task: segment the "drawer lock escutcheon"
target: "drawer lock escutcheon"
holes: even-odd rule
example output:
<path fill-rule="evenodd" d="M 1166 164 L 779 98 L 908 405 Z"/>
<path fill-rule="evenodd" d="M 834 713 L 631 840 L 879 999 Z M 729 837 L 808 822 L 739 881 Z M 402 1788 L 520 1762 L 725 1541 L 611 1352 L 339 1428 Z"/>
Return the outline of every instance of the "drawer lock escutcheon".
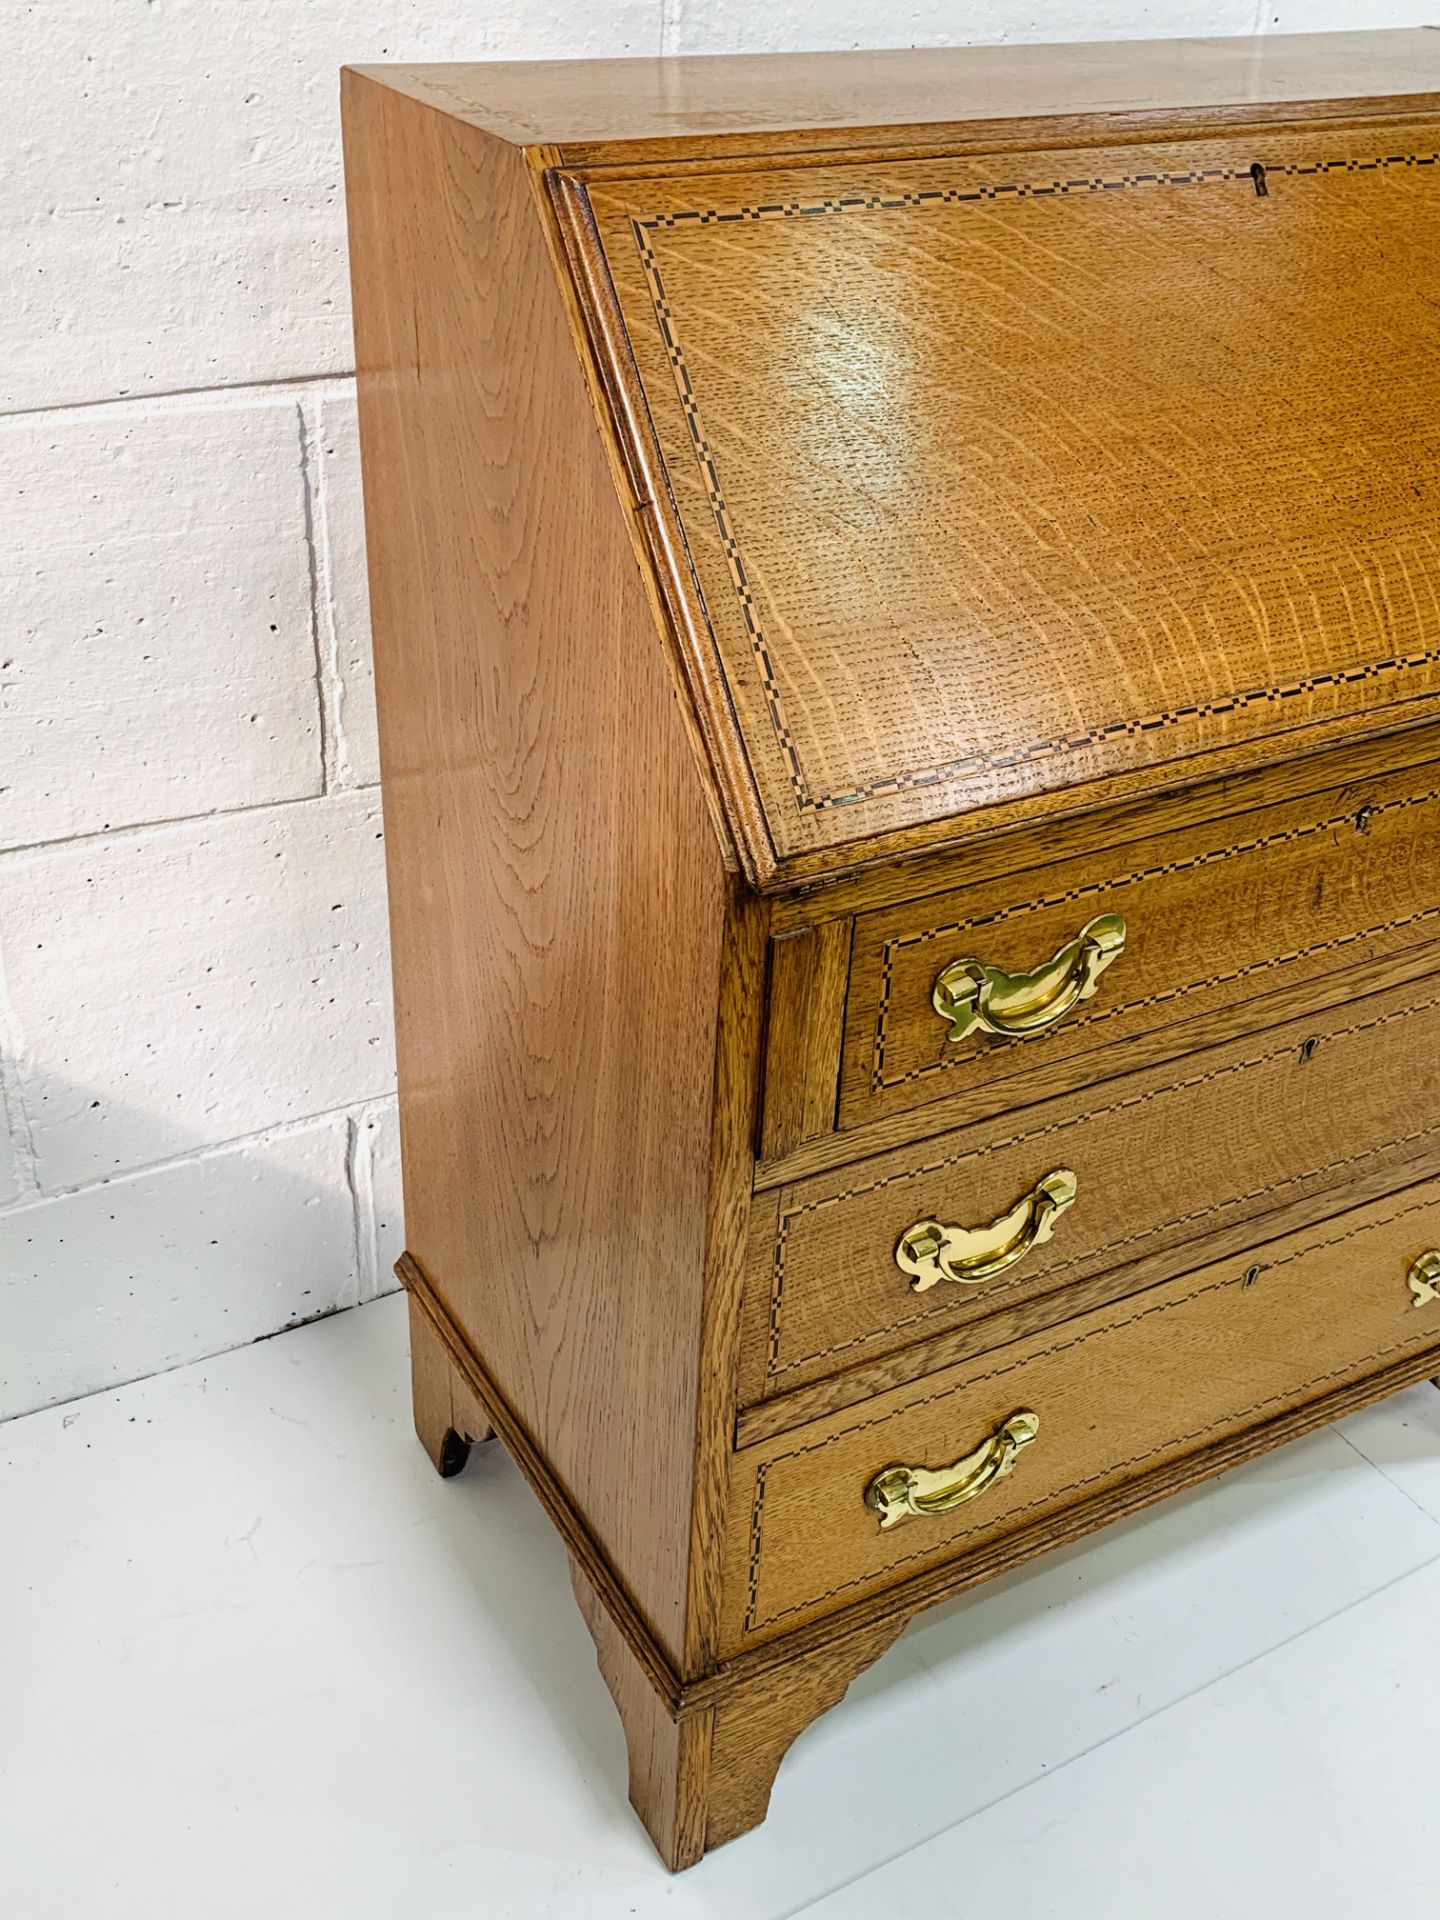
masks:
<path fill-rule="evenodd" d="M 1077 1175 L 1063 1167 L 1049 1173 L 1011 1209 L 990 1225 L 970 1228 L 927 1219 L 916 1222 L 901 1237 L 893 1254 L 897 1266 L 911 1277 L 911 1290 L 923 1293 L 941 1280 L 967 1285 L 983 1283 L 1019 1263 L 1035 1247 L 1049 1240 L 1057 1220 L 1076 1200 Z"/>
<path fill-rule="evenodd" d="M 1021 1450 L 1036 1438 L 1040 1420 L 1033 1411 L 1021 1410 L 1012 1415 L 974 1451 L 952 1465 L 937 1469 L 899 1465 L 887 1467 L 870 1482 L 864 1494 L 865 1504 L 879 1515 L 881 1530 L 891 1528 L 908 1517 L 946 1514 L 975 1498 L 1011 1471 Z"/>
<path fill-rule="evenodd" d="M 936 1012 L 950 1023 L 950 1041 L 961 1041 L 975 1029 L 1000 1038 L 1026 1037 L 1049 1030 L 1082 1001 L 1094 994 L 1104 970 L 1125 950 L 1126 924 L 1121 915 L 1107 914 L 1094 918 L 1047 962 L 1032 972 L 1012 974 L 971 957 L 950 962 L 936 978 L 931 999 Z"/>
<path fill-rule="evenodd" d="M 1420 1254 L 1411 1265 L 1407 1278 L 1408 1285 L 1413 1298 L 1412 1305 L 1418 1308 L 1440 1299 L 1440 1249 L 1432 1248 Z"/>

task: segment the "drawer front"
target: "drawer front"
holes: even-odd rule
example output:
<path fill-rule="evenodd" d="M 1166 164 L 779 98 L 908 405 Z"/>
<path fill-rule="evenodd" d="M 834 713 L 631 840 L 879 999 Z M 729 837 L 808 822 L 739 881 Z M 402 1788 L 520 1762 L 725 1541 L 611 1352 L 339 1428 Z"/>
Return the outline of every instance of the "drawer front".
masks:
<path fill-rule="evenodd" d="M 1044 1070 L 1046 1092 L 1122 1069 L 1123 1042 L 1436 937 L 1440 926 L 1440 773 L 1422 769 L 1034 871 L 862 915 L 855 923 L 844 1035 L 839 1122 L 845 1128 L 970 1092 L 1024 1094 L 1019 1077 Z M 937 1012 L 933 998 L 942 973 L 949 979 L 956 1020 Z M 1123 951 L 1114 951 L 1115 920 L 1124 921 Z"/>
<path fill-rule="evenodd" d="M 784 1187 L 753 1210 L 742 1343 L 741 1396 L 750 1404 L 882 1357 L 911 1342 L 980 1327 L 989 1317 L 1096 1275 L 1159 1255 L 1292 1202 L 1393 1170 L 1396 1186 L 1440 1163 L 1440 979 L 1432 977 L 1156 1068 Z M 1073 1204 L 1054 1206 L 1055 1176 L 1070 1176 Z"/>
<path fill-rule="evenodd" d="M 1440 1364 L 1440 1181 L 1433 1181 L 1236 1258 L 1213 1264 L 1130 1299 L 734 1456 L 725 1602 L 727 1651 L 785 1631 L 931 1568 L 956 1572 L 970 1556 L 993 1571 L 1064 1532 L 1109 1517 L 1104 1508 L 1143 1498 L 1142 1478 L 1199 1477 L 1208 1453 L 1328 1397 L 1340 1411 L 1345 1389 L 1375 1377 L 1377 1390 Z M 974 1496 L 946 1511 L 904 1513 L 892 1469 L 916 1469 L 914 1498 L 935 1505 L 969 1487 Z M 1014 1454 L 1013 1471 L 996 1479 L 1006 1424 L 1023 1412 L 1039 1422 L 1034 1439 Z M 865 1494 L 884 1475 L 897 1523 L 884 1526 Z"/>

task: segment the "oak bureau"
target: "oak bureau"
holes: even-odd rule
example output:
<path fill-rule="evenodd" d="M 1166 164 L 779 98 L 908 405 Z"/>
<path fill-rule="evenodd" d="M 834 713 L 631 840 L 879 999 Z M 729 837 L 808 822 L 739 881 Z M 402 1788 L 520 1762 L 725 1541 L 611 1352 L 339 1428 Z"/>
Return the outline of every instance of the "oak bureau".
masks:
<path fill-rule="evenodd" d="M 442 1474 L 497 1433 L 565 1538 L 578 1597 L 629 1738 L 632 1801 L 672 1868 L 759 1822 L 784 1751 L 920 1609 L 1440 1368 L 1440 33 L 1409 31 L 1206 43 L 347 71 L 344 98 L 362 435 L 393 932 L 416 1425 Z"/>

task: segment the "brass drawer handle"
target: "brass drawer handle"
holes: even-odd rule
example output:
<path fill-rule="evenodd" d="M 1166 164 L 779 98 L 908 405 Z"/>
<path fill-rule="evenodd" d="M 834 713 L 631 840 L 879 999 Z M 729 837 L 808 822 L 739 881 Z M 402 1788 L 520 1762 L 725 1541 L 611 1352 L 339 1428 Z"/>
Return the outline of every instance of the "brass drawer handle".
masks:
<path fill-rule="evenodd" d="M 1012 1415 L 974 1451 L 951 1466 L 935 1470 L 901 1465 L 886 1468 L 865 1488 L 865 1504 L 879 1514 L 881 1530 L 892 1528 L 907 1517 L 944 1514 L 975 1498 L 1012 1470 L 1019 1452 L 1036 1438 L 1040 1421 L 1035 1413 L 1024 1409 Z"/>
<path fill-rule="evenodd" d="M 962 958 L 947 965 L 936 978 L 931 1001 L 938 1014 L 951 1023 L 950 1041 L 961 1041 L 975 1028 L 998 1037 L 1025 1037 L 1048 1030 L 1096 990 L 1102 973 L 1125 950 L 1126 926 L 1122 916 L 1107 913 L 1093 919 L 1046 963 L 1030 973 L 1012 974 L 974 958 Z"/>
<path fill-rule="evenodd" d="M 911 1277 L 911 1290 L 922 1293 L 941 1280 L 970 1285 L 986 1281 L 1022 1261 L 1033 1248 L 1050 1239 L 1056 1221 L 1075 1201 L 1077 1190 L 1076 1174 L 1062 1167 L 1048 1174 L 1010 1210 L 988 1226 L 968 1228 L 927 1219 L 915 1223 L 901 1236 L 894 1253 L 895 1264 Z"/>
<path fill-rule="evenodd" d="M 1419 1308 L 1440 1298 L 1440 1249 L 1432 1248 L 1420 1254 L 1411 1265 L 1406 1281 L 1413 1296 L 1412 1306 Z"/>

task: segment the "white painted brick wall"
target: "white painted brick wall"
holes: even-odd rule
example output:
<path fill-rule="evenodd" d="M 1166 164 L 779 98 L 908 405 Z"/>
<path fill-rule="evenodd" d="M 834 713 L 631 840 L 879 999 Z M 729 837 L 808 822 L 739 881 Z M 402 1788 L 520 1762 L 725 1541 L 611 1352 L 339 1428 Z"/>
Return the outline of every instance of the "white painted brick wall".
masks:
<path fill-rule="evenodd" d="M 0 1083 L 0 1211 L 17 1201 L 25 1190 L 20 1169 L 19 1155 L 15 1140 L 18 1122 L 12 1119 L 11 1103 L 4 1086 Z M 0 1290 L 4 1285 L 4 1270 L 0 1268 Z"/>
<path fill-rule="evenodd" d="M 58 1200 L 31 1201 L 0 1215 L 0 1397 L 15 1411 L 84 1393 L 260 1337 L 290 1322 L 355 1302 L 360 1293 L 351 1192 L 346 1176 L 350 1129 L 346 1119 L 332 1119 L 83 1189 Z"/>
<path fill-rule="evenodd" d="M 0 889 L 0 949 L 5 961 L 18 1094 L 27 1118 L 31 1173 L 37 1191 L 50 1193 L 167 1160 L 265 1129 L 388 1094 L 394 1075 L 386 950 L 380 809 L 374 789 L 303 804 L 261 808 L 139 831 L 99 835 L 9 857 Z"/>
<path fill-rule="evenodd" d="M 319 795 L 323 787 L 312 612 L 307 473 L 301 406 L 291 397 L 245 395 L 154 404 L 88 407 L 0 421 L 0 589 L 6 663 L 0 677 L 0 846 L 11 847 L 255 803 Z"/>
<path fill-rule="evenodd" d="M 328 393 L 317 407 L 314 447 L 319 486 L 321 572 L 317 584 L 321 638 L 327 668 L 326 683 L 336 691 L 327 716 L 327 739 L 331 746 L 331 781 L 345 786 L 378 784 L 379 768 L 369 627 L 363 515 L 360 486 L 357 408 L 353 391 Z"/>
<path fill-rule="evenodd" d="M 2 6 L 0 245 L 7 271 L 0 317 L 0 1418 L 218 1350 L 387 1288 L 401 1238 L 375 749 L 343 240 L 336 73 L 343 61 L 551 56 L 1228 33 L 1424 23 L 1433 0 L 922 0 L 882 15 L 854 0 L 738 0 L 724 7 L 687 0 L 459 0 L 457 5 L 261 0 L 72 0 L 55 7 Z"/>

